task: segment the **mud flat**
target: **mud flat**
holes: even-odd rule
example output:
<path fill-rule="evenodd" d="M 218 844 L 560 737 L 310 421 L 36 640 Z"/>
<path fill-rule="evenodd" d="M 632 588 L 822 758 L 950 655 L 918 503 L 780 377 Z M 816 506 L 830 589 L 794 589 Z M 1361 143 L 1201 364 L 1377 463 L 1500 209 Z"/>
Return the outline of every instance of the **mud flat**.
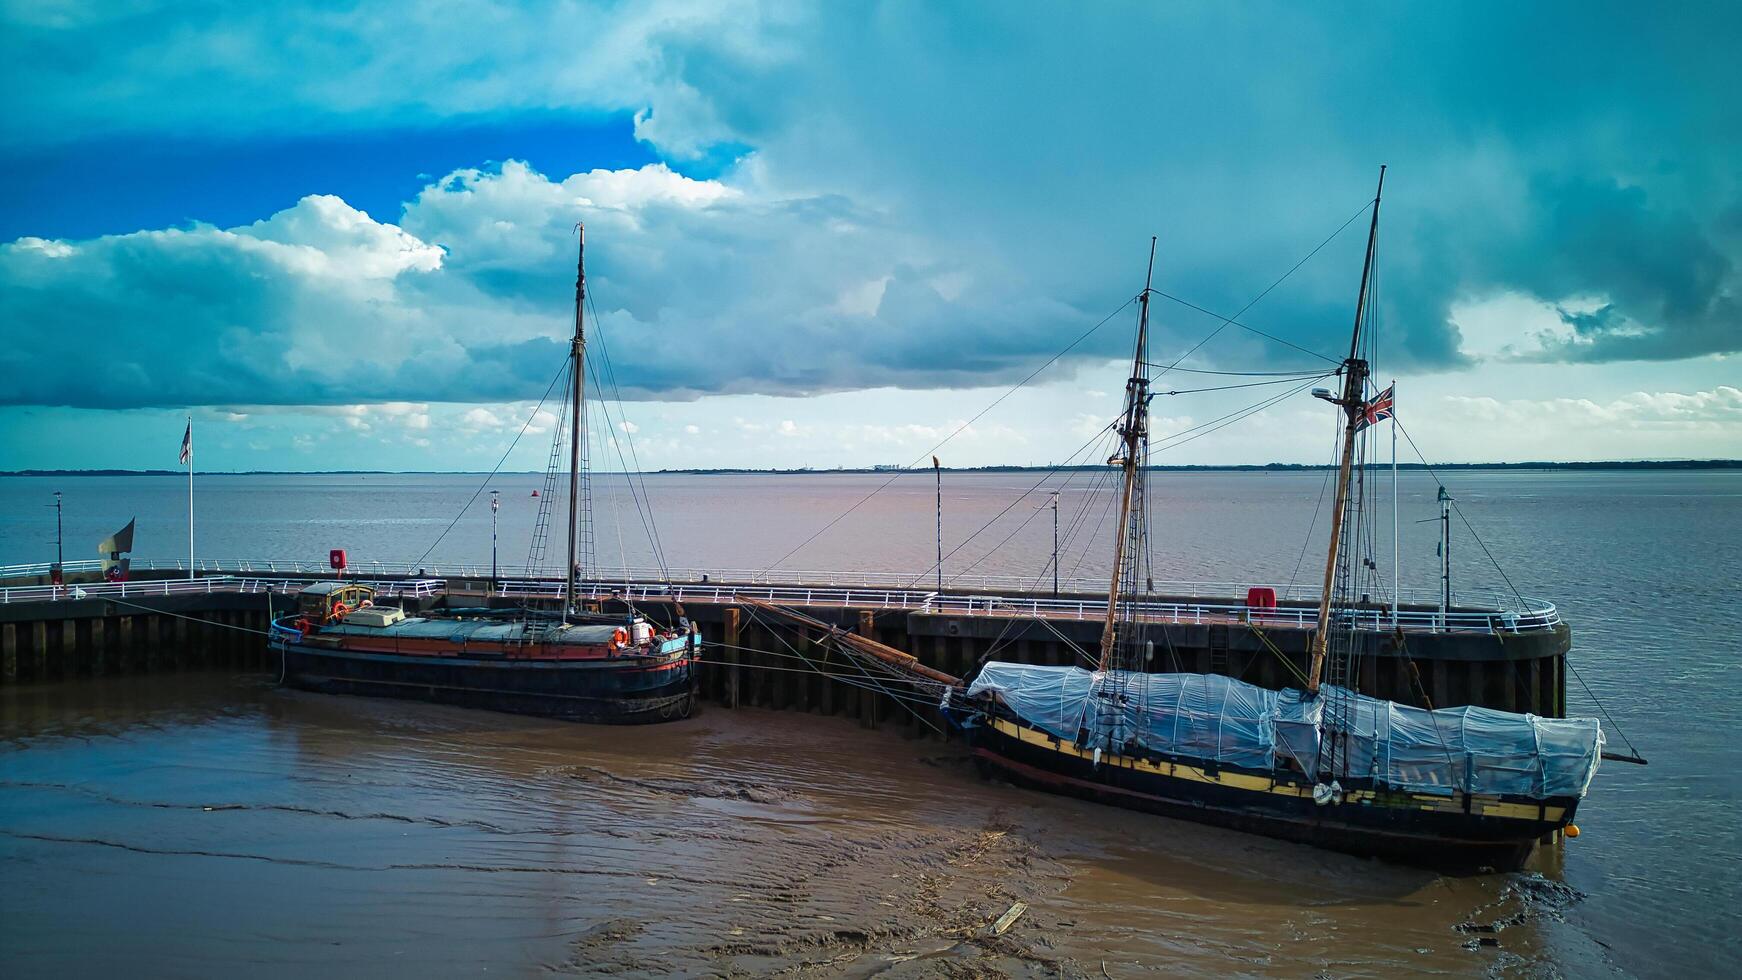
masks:
<path fill-rule="evenodd" d="M 1581 898 L 1554 873 L 1456 880 L 985 783 L 955 745 L 860 730 L 851 720 L 783 712 L 713 710 L 681 724 L 624 731 L 433 707 L 281 691 L 260 678 L 188 674 L 86 681 L 10 691 L 0 709 L 0 938 L 15 977 L 127 971 L 308 975 L 600 973 L 629 976 L 1013 977 L 1522 971 L 1603 972 L 1607 954 L 1573 924 Z M 1000 936 L 993 926 L 1025 904 Z"/>

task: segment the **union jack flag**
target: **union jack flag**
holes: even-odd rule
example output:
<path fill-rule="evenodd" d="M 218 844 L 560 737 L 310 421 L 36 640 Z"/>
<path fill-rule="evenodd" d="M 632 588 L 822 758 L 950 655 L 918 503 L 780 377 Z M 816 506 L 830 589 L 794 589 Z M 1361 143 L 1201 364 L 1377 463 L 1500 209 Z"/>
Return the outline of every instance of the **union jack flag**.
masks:
<path fill-rule="evenodd" d="M 1381 421 L 1392 418 L 1394 414 L 1394 383 L 1364 405 L 1361 416 L 1357 421 L 1356 428 L 1357 432 Z"/>

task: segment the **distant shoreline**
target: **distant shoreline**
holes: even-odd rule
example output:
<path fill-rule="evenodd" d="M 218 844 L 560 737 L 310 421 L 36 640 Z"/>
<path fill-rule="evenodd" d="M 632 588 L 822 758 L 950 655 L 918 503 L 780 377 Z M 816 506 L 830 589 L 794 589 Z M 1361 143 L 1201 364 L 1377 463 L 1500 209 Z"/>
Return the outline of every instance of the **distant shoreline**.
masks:
<path fill-rule="evenodd" d="M 1742 469 L 1742 459 L 1711 459 L 1701 460 L 1580 461 L 1564 462 L 1539 461 L 1431 464 L 1434 470 L 1717 470 Z M 902 469 L 857 467 L 829 469 L 791 468 L 712 468 L 648 470 L 649 475 L 869 475 L 931 472 L 929 467 Z M 485 471 L 410 471 L 348 470 L 300 471 L 251 470 L 198 472 L 197 477 L 256 476 L 342 476 L 485 475 Z M 1269 463 L 1265 464 L 1218 464 L 1147 466 L 1149 472 L 1269 472 L 1320 471 L 1336 468 L 1326 464 Z M 85 477 L 150 476 L 185 477 L 186 470 L 82 469 L 27 469 L 0 472 L 0 477 Z M 1086 465 L 1060 467 L 1029 465 L 997 465 L 976 467 L 944 467 L 946 473 L 1014 473 L 1060 471 L 1097 471 L 1105 467 Z M 1431 468 L 1423 463 L 1398 463 L 1398 470 L 1420 471 Z M 541 475 L 535 471 L 502 471 L 501 476 Z M 599 475 L 616 475 L 614 471 L 594 471 Z M 1375 463 L 1375 468 L 1389 468 L 1389 463 Z"/>

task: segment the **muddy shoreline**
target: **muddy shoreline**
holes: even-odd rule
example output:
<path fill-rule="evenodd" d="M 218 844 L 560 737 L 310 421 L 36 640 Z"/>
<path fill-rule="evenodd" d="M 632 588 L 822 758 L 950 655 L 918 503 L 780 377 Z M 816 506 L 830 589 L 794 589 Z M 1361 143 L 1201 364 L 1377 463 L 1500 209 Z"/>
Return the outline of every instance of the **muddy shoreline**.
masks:
<path fill-rule="evenodd" d="M 467 972 L 703 976 L 928 977 L 1118 977 L 1142 975 L 1608 972 L 1603 950 L 1563 924 L 1581 898 L 1554 873 L 1457 880 L 987 783 L 956 744 L 863 730 L 843 718 L 714 709 L 686 723 L 630 730 L 593 728 L 453 709 L 281 691 L 262 678 L 185 675 L 85 682 L 22 692 L 7 702 L 0 763 L 0 863 L 10 885 L 0 897 L 0 931 L 14 976 L 110 972 L 391 975 Z M 1001 936 L 993 924 L 1023 905 Z"/>

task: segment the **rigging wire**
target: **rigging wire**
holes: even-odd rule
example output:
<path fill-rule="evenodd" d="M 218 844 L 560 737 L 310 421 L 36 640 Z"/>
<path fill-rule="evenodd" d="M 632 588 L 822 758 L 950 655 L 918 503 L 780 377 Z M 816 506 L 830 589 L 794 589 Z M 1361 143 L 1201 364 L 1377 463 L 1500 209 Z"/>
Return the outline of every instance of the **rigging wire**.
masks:
<path fill-rule="evenodd" d="M 1331 463 L 1326 468 L 1321 484 L 1320 494 L 1299 555 L 1284 595 L 1290 596 L 1307 552 L 1311 544 L 1318 517 L 1322 512 L 1323 502 L 1332 476 L 1336 469 L 1337 449 L 1333 448 Z"/>
<path fill-rule="evenodd" d="M 956 571 L 950 578 L 952 584 L 957 579 L 971 571 L 988 557 L 995 553 L 1007 543 L 1018 533 L 1029 525 L 1045 509 L 1045 507 L 1032 508 L 1027 518 L 989 550 L 963 568 Z M 1031 493 L 1038 489 L 1041 484 L 1027 490 L 996 516 L 986 523 L 972 535 L 959 544 L 946 558 L 950 557 L 964 547 L 982 532 L 988 529 Z M 1111 430 L 1111 424 L 1099 433 L 1094 441 L 1098 444 L 1101 438 Z M 1040 575 L 1044 576 L 1045 571 L 1044 567 Z"/>
<path fill-rule="evenodd" d="M 1005 508 L 958 544 L 942 559 L 947 561 L 1008 513 L 1020 502 L 1054 477 L 1080 455 L 1094 446 L 1112 429 L 1114 423 L 1108 423 L 1060 464 L 1047 471 L 1038 482 L 1009 503 Z M 911 588 L 921 579 L 930 575 L 938 569 L 940 563 L 934 562 L 906 584 L 905 588 Z M 956 577 L 963 573 L 958 572 Z"/>
<path fill-rule="evenodd" d="M 485 479 L 460 511 L 423 554 L 415 564 L 421 566 L 429 556 L 481 495 L 498 473 L 520 440 L 525 434 L 558 382 L 568 370 L 567 359 L 556 374 L 521 428 Z"/>
<path fill-rule="evenodd" d="M 1086 330 L 1070 343 L 937 443 L 856 502 L 764 569 L 763 573 L 770 571 L 792 557 L 889 486 L 904 473 L 910 471 L 1006 399 L 1081 343 L 1137 300 L 1134 296 Z"/>
<path fill-rule="evenodd" d="M 1239 389 L 1293 383 L 1301 380 L 1316 381 L 1331 376 L 1332 372 L 1323 372 L 1312 376 L 1293 376 L 1271 380 L 1200 388 L 1159 391 L 1153 392 L 1151 396 L 1165 395 L 1169 396 Z"/>
<path fill-rule="evenodd" d="M 1144 295 L 1140 292 L 1092 326 L 930 449 L 925 452 L 767 567 L 764 572 L 777 567 L 807 546 L 894 482 L 900 475 L 922 462 L 1003 401 L 1073 349 Z M 1224 317 L 1177 297 L 1146 286 L 1148 292 L 1219 318 L 1223 321 L 1199 342 L 1177 358 L 1162 373 L 1175 367 L 1230 324 L 1334 364 L 1338 361 L 1240 322 L 1237 319 L 1285 281 L 1373 205 L 1367 202 L 1340 226 L 1231 317 Z"/>
<path fill-rule="evenodd" d="M 1179 356 L 1179 361 L 1189 356 L 1228 325 L 1238 326 L 1261 337 L 1330 363 L 1341 363 L 1334 358 L 1250 326 L 1236 319 L 1238 313 L 1233 316 L 1226 316 L 1159 289 L 1153 288 L 1149 290 L 1155 295 L 1196 311 L 1224 321 L 1211 334 Z M 1163 374 L 1172 369 L 1172 365 L 1163 368 Z"/>
<path fill-rule="evenodd" d="M 645 475 L 641 468 L 632 433 L 625 427 L 624 436 L 629 445 L 629 458 L 634 467 L 632 472 L 625 472 L 626 482 L 639 483 L 641 497 L 648 500 L 644 519 L 653 549 L 663 576 L 669 584 L 671 577 L 659 535 L 650 497 L 645 485 Z M 628 421 L 620 388 L 615 375 L 613 363 L 609 353 L 607 336 L 591 290 L 585 297 L 594 319 L 595 331 L 598 337 L 604 372 L 619 408 L 619 419 L 627 425 Z M 612 430 L 613 441 L 617 438 Z M 623 455 L 619 445 L 619 456 Z"/>
<path fill-rule="evenodd" d="M 1611 715 L 1606 706 L 1572 663 L 1570 656 L 1563 655 L 1562 661 L 1617 733 L 1636 757 L 1640 755 L 1638 749 Z M 1453 498 L 1450 502 L 1472 536 L 1513 594 L 1523 610 L 1528 607 L 1523 597 L 1504 569 L 1488 548 L 1472 524 Z M 1427 472 L 1443 487 L 1444 482 L 1426 459 L 1407 429 L 1399 424 L 1399 429 Z"/>
<path fill-rule="evenodd" d="M 1162 368 L 1173 372 L 1212 375 L 1242 377 L 1305 377 L 1311 375 L 1320 375 L 1324 373 L 1321 369 L 1315 368 L 1311 369 L 1288 371 L 1258 372 L 1217 370 L 1181 367 L 1176 365 L 1170 368 L 1166 365 L 1148 360 L 1143 362 L 1146 366 Z"/>
<path fill-rule="evenodd" d="M 1225 317 L 1198 305 L 1156 289 L 1150 289 L 1153 294 L 1223 321 L 1217 327 L 1163 370 L 1164 375 L 1231 324 L 1275 342 L 1326 361 L 1336 364 L 1338 360 L 1262 331 L 1237 320 L 1281 284 L 1371 208 L 1375 202 L 1368 201 L 1341 225 L 1294 265 L 1233 315 Z"/>
<path fill-rule="evenodd" d="M 1171 444 L 1152 447 L 1144 457 L 1144 462 L 1162 452 L 1173 449 L 1239 421 L 1273 406 L 1306 389 L 1315 382 L 1331 375 L 1327 373 L 1307 380 L 1303 383 L 1280 394 L 1268 397 L 1222 417 L 1183 429 L 1154 441 Z"/>
<path fill-rule="evenodd" d="M 1049 570 L 1062 554 L 1067 554 L 1076 531 L 1080 527 L 1103 484 L 1107 482 L 1112 472 L 1110 468 L 1102 467 L 1096 469 L 1083 497 L 1064 533 L 1055 552 L 1028 585 L 1028 591 L 1038 591 Z M 1005 641 L 1015 623 L 1015 619 L 1008 619 L 980 659 L 980 664 L 990 660 L 1006 645 Z M 1092 667 L 1096 662 L 1048 623 L 1047 628 L 1058 636 Z M 1066 482 L 1051 493 L 1058 494 L 1069 487 L 1079 470 L 1073 472 Z"/>
<path fill-rule="evenodd" d="M 630 464 L 617 437 L 617 427 L 612 421 L 610 413 L 605 401 L 601 399 L 598 404 L 606 422 L 606 426 L 620 462 L 625 467 L 626 481 L 636 509 L 653 550 L 653 556 L 665 581 L 670 582 L 669 570 L 650 517 L 651 501 L 644 508 L 641 494 L 637 492 L 634 482 L 627 477 Z M 589 362 L 588 369 L 596 384 L 600 384 L 599 372 Z"/>
<path fill-rule="evenodd" d="M 1117 502 L 1118 495 L 1114 493 L 1107 494 L 1094 528 L 1086 542 L 1084 547 L 1073 566 L 1069 577 L 1075 578 L 1078 571 L 1091 552 L 1093 543 L 1098 540 L 1110 514 Z"/>
<path fill-rule="evenodd" d="M 845 653 L 848 662 L 862 674 L 872 687 L 877 691 L 894 700 L 923 724 L 942 735 L 943 731 L 919 714 L 904 698 L 889 690 L 866 670 L 864 664 L 856 657 L 850 653 Z M 769 635 L 773 637 L 800 659 L 804 661 L 818 674 L 825 673 L 789 643 L 774 626 L 763 620 L 752 606 L 750 616 L 751 622 L 760 624 Z M 849 674 L 840 678 L 843 682 L 864 688 L 864 685 L 853 684 Z"/>

